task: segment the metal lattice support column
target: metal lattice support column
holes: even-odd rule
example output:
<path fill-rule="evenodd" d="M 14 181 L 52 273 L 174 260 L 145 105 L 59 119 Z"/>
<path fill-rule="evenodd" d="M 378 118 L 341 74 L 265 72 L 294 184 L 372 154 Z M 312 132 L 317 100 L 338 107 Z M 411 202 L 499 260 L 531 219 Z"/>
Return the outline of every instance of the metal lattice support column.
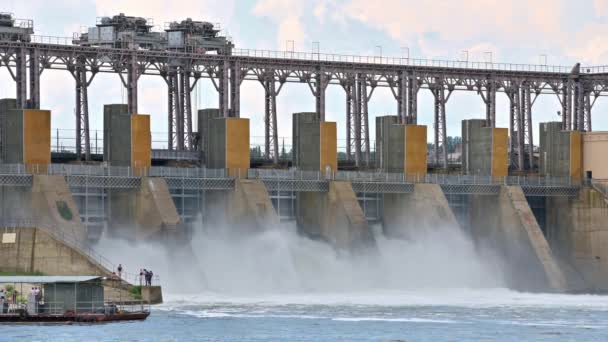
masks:
<path fill-rule="evenodd" d="M 582 130 L 586 132 L 591 132 L 592 130 L 592 121 L 591 116 L 592 108 L 593 104 L 591 100 L 591 93 L 587 91 L 584 95 L 584 104 L 583 102 L 584 110 L 583 121 Z"/>
<path fill-rule="evenodd" d="M 127 84 L 126 86 L 127 90 L 128 104 L 128 108 L 129 114 L 138 114 L 138 89 L 137 85 L 140 74 L 138 68 L 137 57 L 134 52 L 130 57 L 127 69 Z"/>
<path fill-rule="evenodd" d="M 521 107 L 522 103 L 520 98 L 521 94 L 521 90 L 519 84 L 516 84 L 516 81 L 511 81 L 511 86 L 506 94 L 509 96 L 509 128 L 511 132 L 510 146 L 511 148 L 511 161 L 519 171 L 524 171 L 524 138 L 523 117 L 523 113 Z"/>
<path fill-rule="evenodd" d="M 407 104 L 407 112 L 410 118 L 410 124 L 417 124 L 417 97 L 418 91 L 420 87 L 418 80 L 413 72 L 412 74 L 408 75 L 408 81 L 407 89 L 408 87 Z"/>
<path fill-rule="evenodd" d="M 318 117 L 321 122 L 325 122 L 326 97 L 326 89 L 329 83 L 329 79 L 327 74 L 321 71 L 317 71 L 315 78 L 314 87 L 309 83 L 314 96 L 315 96 L 315 102 L 316 112 Z"/>
<path fill-rule="evenodd" d="M 192 114 L 191 97 L 191 91 L 190 72 L 181 68 L 179 75 L 179 89 L 181 104 L 180 110 L 182 120 L 181 125 L 183 134 L 180 136 L 183 141 L 183 150 L 192 150 L 193 148 L 192 142 L 193 128 Z"/>
<path fill-rule="evenodd" d="M 230 99 L 231 103 L 230 114 L 233 117 L 240 118 L 240 87 L 243 80 L 243 76 L 241 70 L 240 62 L 235 61 L 231 63 L 230 76 Z"/>
<path fill-rule="evenodd" d="M 583 111 L 583 103 L 582 86 L 581 82 L 577 80 L 574 84 L 573 93 L 573 103 L 572 126 L 572 130 L 582 130 L 582 124 L 579 125 L 579 122 L 582 123 Z"/>
<path fill-rule="evenodd" d="M 561 90 L 560 99 L 562 111 L 562 130 L 570 130 L 572 126 L 572 80 L 564 80 Z"/>
<path fill-rule="evenodd" d="M 230 66 L 228 60 L 223 60 L 222 64 L 219 67 L 218 73 L 219 81 L 218 87 L 219 105 L 220 116 L 226 118 L 230 116 L 229 114 L 230 110 L 229 105 L 229 85 L 230 81 L 229 74 L 229 70 Z"/>
<path fill-rule="evenodd" d="M 375 87 L 373 86 L 369 94 L 367 88 L 367 75 L 358 74 L 356 81 L 356 101 L 355 122 L 355 147 L 356 145 L 355 154 L 355 161 L 357 166 L 361 166 L 364 158 L 365 165 L 370 165 L 370 152 L 368 104 Z"/>
<path fill-rule="evenodd" d="M 177 68 L 172 68 L 166 76 L 166 81 L 168 88 L 168 122 L 169 126 L 168 133 L 168 150 L 184 150 L 184 125 L 182 99 L 180 91 L 183 87 L 183 84 L 179 76 L 179 72 Z"/>
<path fill-rule="evenodd" d="M 84 159 L 89 162 L 90 158 L 90 137 L 89 122 L 88 99 L 88 85 L 85 64 L 79 63 L 75 71 L 74 75 L 76 82 L 76 142 L 76 154 L 78 159 L 82 158 L 82 155 L 84 151 Z"/>
<path fill-rule="evenodd" d="M 41 70 L 40 66 L 39 49 L 31 49 L 30 52 L 29 66 L 30 100 L 29 107 L 33 109 L 40 109 L 40 78 Z"/>
<path fill-rule="evenodd" d="M 486 122 L 489 127 L 496 127 L 496 89 L 495 82 L 491 79 L 487 81 L 485 101 L 486 105 Z"/>
<path fill-rule="evenodd" d="M 264 80 L 265 96 L 265 157 L 268 161 L 272 157 L 273 163 L 278 164 L 278 139 L 277 124 L 276 101 L 277 92 L 276 90 L 274 78 L 268 77 Z"/>
<path fill-rule="evenodd" d="M 435 163 L 439 163 L 440 157 L 439 153 L 441 150 L 441 158 L 443 166 L 446 170 L 448 167 L 447 139 L 446 122 L 446 104 L 452 92 L 450 89 L 446 97 L 443 79 L 437 79 L 432 90 L 434 97 L 434 151 Z"/>
<path fill-rule="evenodd" d="M 533 135 L 532 110 L 531 89 L 529 83 L 525 83 L 521 88 L 521 106 L 523 127 L 524 139 L 524 147 L 527 147 L 528 157 L 528 168 L 533 170 Z"/>
<path fill-rule="evenodd" d="M 346 94 L 345 98 L 346 130 L 346 155 L 347 161 L 351 161 L 353 155 L 353 151 L 356 150 L 356 143 L 355 136 L 357 135 L 355 126 L 357 107 L 356 89 L 357 89 L 355 78 L 357 78 L 351 74 L 345 74 L 341 80 L 340 78 L 340 83 Z"/>
<path fill-rule="evenodd" d="M 15 63 L 16 65 L 15 82 L 16 80 L 16 108 L 27 108 L 27 61 L 26 57 L 27 57 L 25 48 L 21 48 L 17 50 Z"/>
<path fill-rule="evenodd" d="M 408 82 L 406 73 L 407 72 L 403 71 L 398 74 L 396 85 L 391 77 L 387 77 L 387 80 L 389 80 L 389 86 L 394 97 L 397 102 L 397 114 L 400 124 L 410 124 L 411 120 L 408 113 Z"/>

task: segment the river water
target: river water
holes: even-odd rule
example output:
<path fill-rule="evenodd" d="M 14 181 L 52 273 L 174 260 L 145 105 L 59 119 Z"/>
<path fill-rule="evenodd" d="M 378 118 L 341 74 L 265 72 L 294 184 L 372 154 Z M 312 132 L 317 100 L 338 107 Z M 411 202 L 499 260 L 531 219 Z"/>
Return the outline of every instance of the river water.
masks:
<path fill-rule="evenodd" d="M 503 289 L 470 290 L 462 289 L 428 289 L 413 291 L 391 291 L 372 293 L 317 293 L 252 296 L 228 296 L 223 294 L 203 293 L 196 295 L 167 295 L 166 303 L 152 308 L 152 315 L 145 322 L 119 323 L 96 325 L 50 326 L 0 326 L 0 341 L 608 341 L 608 296 L 541 294 L 526 294 Z"/>
<path fill-rule="evenodd" d="M 258 233 L 234 234 L 200 231 L 193 237 L 191 246 L 168 251 L 160 244 L 133 245 L 123 241 L 104 241 L 96 248 L 105 255 L 114 257 L 114 264 L 122 263 L 127 272 L 136 272 L 144 266 L 161 276 L 165 303 L 154 307 L 149 318 L 143 322 L 61 326 L 18 326 L 0 325 L 0 341 L 400 341 L 608 341 L 608 296 L 527 293 L 508 290 L 510 278 L 518 274 L 506 275 L 503 258 L 492 250 L 479 250 L 462 230 L 438 227 L 432 231 L 420 232 L 406 241 L 388 240 L 376 231 L 377 251 L 368 255 L 350 256 L 339 253 L 326 244 L 300 237 L 293 227 L 279 227 Z M 530 273 L 522 272 L 523 279 Z"/>

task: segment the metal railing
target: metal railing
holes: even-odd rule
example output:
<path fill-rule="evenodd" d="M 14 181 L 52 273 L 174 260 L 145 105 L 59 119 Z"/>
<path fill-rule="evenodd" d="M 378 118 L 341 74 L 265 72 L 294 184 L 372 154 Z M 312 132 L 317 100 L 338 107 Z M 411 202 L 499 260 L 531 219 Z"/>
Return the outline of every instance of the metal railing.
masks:
<path fill-rule="evenodd" d="M 608 180 L 604 179 L 594 179 L 592 180 L 591 181 L 591 185 L 594 189 L 603 194 L 604 197 L 608 199 Z"/>
<path fill-rule="evenodd" d="M 500 177 L 486 176 L 458 175 L 436 174 L 414 174 L 358 171 L 340 171 L 327 173 L 318 171 L 280 170 L 250 169 L 248 173 L 249 178 L 276 180 L 329 180 L 358 182 L 403 183 L 425 183 L 459 185 L 509 185 L 532 186 L 581 186 L 581 180 L 576 178 L 564 177 L 515 176 Z"/>
<path fill-rule="evenodd" d="M 504 63 L 485 62 L 461 60 L 450 60 L 415 58 L 406 57 L 358 55 L 348 54 L 337 54 L 316 52 L 290 51 L 255 49 L 235 48 L 231 50 L 233 55 L 243 57 L 253 57 L 275 59 L 285 59 L 311 61 L 336 62 L 340 62 L 354 64 L 374 64 L 404 66 L 437 67 L 442 68 L 452 68 L 478 70 L 513 71 L 534 72 L 569 74 L 573 66 L 548 65 L 544 64 Z M 44 44 L 55 45 L 73 46 L 74 37 L 68 37 L 37 35 L 31 35 L 31 42 Z M 606 72 L 607 66 L 580 67 L 584 73 Z M 131 49 L 128 45 L 121 49 Z"/>
<path fill-rule="evenodd" d="M 436 174 L 413 174 L 366 171 L 342 171 L 332 172 L 268 169 L 248 169 L 245 174 L 240 170 L 235 170 L 236 174 L 229 175 L 227 169 L 188 168 L 170 167 L 151 167 L 145 171 L 145 176 L 175 178 L 197 178 L 210 179 L 237 178 L 246 177 L 252 179 L 327 181 L 325 180 L 368 182 L 403 183 L 422 183 L 468 185 L 511 185 L 534 186 L 580 186 L 582 181 L 576 178 L 566 177 L 516 176 L 497 177 L 487 176 Z M 32 173 L 69 176 L 74 175 L 123 177 L 140 177 L 143 173 L 137 168 L 100 165 L 54 164 L 35 166 L 37 165 L 26 166 L 22 164 L 0 164 L 0 174 L 17 175 L 28 175 Z"/>
<path fill-rule="evenodd" d="M 33 173 L 39 174 L 73 176 L 71 175 L 88 176 L 128 177 L 138 177 L 142 175 L 140 168 L 125 167 L 104 165 L 57 164 L 39 165 L 9 164 L 0 164 L 0 174 L 9 175 L 29 175 Z M 223 169 L 191 168 L 167 167 L 150 167 L 146 173 L 147 176 L 158 177 L 200 178 L 228 178 L 227 171 Z"/>
<path fill-rule="evenodd" d="M 569 66 L 530 64 L 504 63 L 482 62 L 454 60 L 444 60 L 401 57 L 358 55 L 333 54 L 314 52 L 288 51 L 249 49 L 233 49 L 233 55 L 247 57 L 319 61 L 330 62 L 339 62 L 355 64 L 378 64 L 387 65 L 410 66 L 433 67 L 484 70 L 513 71 L 541 72 L 556 73 L 570 73 L 573 67 Z"/>
<path fill-rule="evenodd" d="M 150 308 L 150 304 L 145 303 L 144 301 L 125 303 L 121 302 L 115 303 L 100 301 L 77 301 L 73 303 L 66 304 L 66 302 L 60 301 L 46 301 L 42 300 L 34 303 L 24 302 L 26 303 L 13 303 L 9 308 L 9 313 L 17 313 L 23 310 L 28 311 L 28 315 L 49 315 L 60 316 L 68 314 L 115 314 L 119 312 L 149 312 Z"/>

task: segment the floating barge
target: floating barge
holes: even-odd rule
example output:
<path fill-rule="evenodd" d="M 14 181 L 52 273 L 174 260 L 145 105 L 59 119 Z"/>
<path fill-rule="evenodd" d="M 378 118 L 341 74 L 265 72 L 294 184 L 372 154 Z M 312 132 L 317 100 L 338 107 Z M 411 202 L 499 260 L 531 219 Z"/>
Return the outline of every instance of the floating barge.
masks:
<path fill-rule="evenodd" d="M 0 323 L 64 323 L 68 324 L 76 322 L 91 323 L 122 321 L 145 320 L 150 314 L 149 306 L 141 301 L 134 301 L 108 302 L 104 300 L 104 294 L 103 277 L 93 276 L 0 276 L 0 289 L 5 289 L 4 299 L 0 298 Z"/>

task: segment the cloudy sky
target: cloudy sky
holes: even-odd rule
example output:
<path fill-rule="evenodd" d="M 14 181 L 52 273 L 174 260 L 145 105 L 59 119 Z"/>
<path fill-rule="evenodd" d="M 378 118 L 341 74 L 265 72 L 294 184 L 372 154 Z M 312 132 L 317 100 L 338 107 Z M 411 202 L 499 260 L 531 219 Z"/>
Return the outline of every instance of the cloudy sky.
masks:
<path fill-rule="evenodd" d="M 86 26 L 93 26 L 97 17 L 119 13 L 154 18 L 155 25 L 162 26 L 165 22 L 190 17 L 194 19 L 219 22 L 240 48 L 284 50 L 288 41 L 294 41 L 295 50 L 312 51 L 312 42 L 319 41 L 321 53 L 377 55 L 381 46 L 383 56 L 402 56 L 407 46 L 411 58 L 460 59 L 467 50 L 469 61 L 485 61 L 491 51 L 493 61 L 537 64 L 546 60 L 548 64 L 571 66 L 580 61 L 584 65 L 608 65 L 608 0 L 583 0 L 579 1 L 553 0 L 466 0 L 456 1 L 388 0 L 377 1 L 361 0 L 183 0 L 179 1 L 145 0 L 52 0 L 5 0 L 1 10 L 15 13 L 16 18 L 34 18 L 36 35 L 68 36 Z M 42 78 L 42 107 L 53 111 L 53 128 L 74 129 L 74 83 L 68 72 L 44 71 Z M 279 133 L 288 143 L 291 132 L 291 112 L 314 111 L 314 99 L 306 84 L 286 84 L 278 98 Z M 167 132 L 165 84 L 161 78 L 143 77 L 140 81 L 140 112 L 152 115 L 152 131 Z M 102 107 L 104 103 L 120 103 L 125 98 L 117 75 L 97 75 L 89 91 L 92 129 L 102 129 Z M 447 104 L 448 135 L 460 135 L 460 121 L 464 118 L 483 118 L 485 111 L 482 101 L 475 93 L 454 93 Z M 253 137 L 263 136 L 263 88 L 258 82 L 244 82 L 242 89 L 242 116 L 251 118 Z M 344 139 L 344 91 L 338 86 L 329 86 L 327 94 L 327 120 L 338 121 L 339 139 Z M 538 99 L 533 108 L 533 116 L 535 131 L 539 122 L 558 120 L 559 103 L 556 96 L 546 95 Z M 376 89 L 370 103 L 370 115 L 395 114 L 396 104 L 389 89 Z M 198 88 L 193 102 L 200 108 L 217 107 L 217 95 L 210 82 L 206 79 Z M 427 89 L 419 93 L 419 123 L 429 125 L 429 134 L 432 130 L 432 96 Z M 593 111 L 594 130 L 608 130 L 608 99 L 598 99 Z M 498 94 L 497 122 L 499 126 L 508 127 L 508 106 L 505 94 Z M 0 68 L 0 97 L 14 97 L 14 87 L 6 70 Z M 154 134 L 154 140 L 164 140 L 165 134 Z"/>

